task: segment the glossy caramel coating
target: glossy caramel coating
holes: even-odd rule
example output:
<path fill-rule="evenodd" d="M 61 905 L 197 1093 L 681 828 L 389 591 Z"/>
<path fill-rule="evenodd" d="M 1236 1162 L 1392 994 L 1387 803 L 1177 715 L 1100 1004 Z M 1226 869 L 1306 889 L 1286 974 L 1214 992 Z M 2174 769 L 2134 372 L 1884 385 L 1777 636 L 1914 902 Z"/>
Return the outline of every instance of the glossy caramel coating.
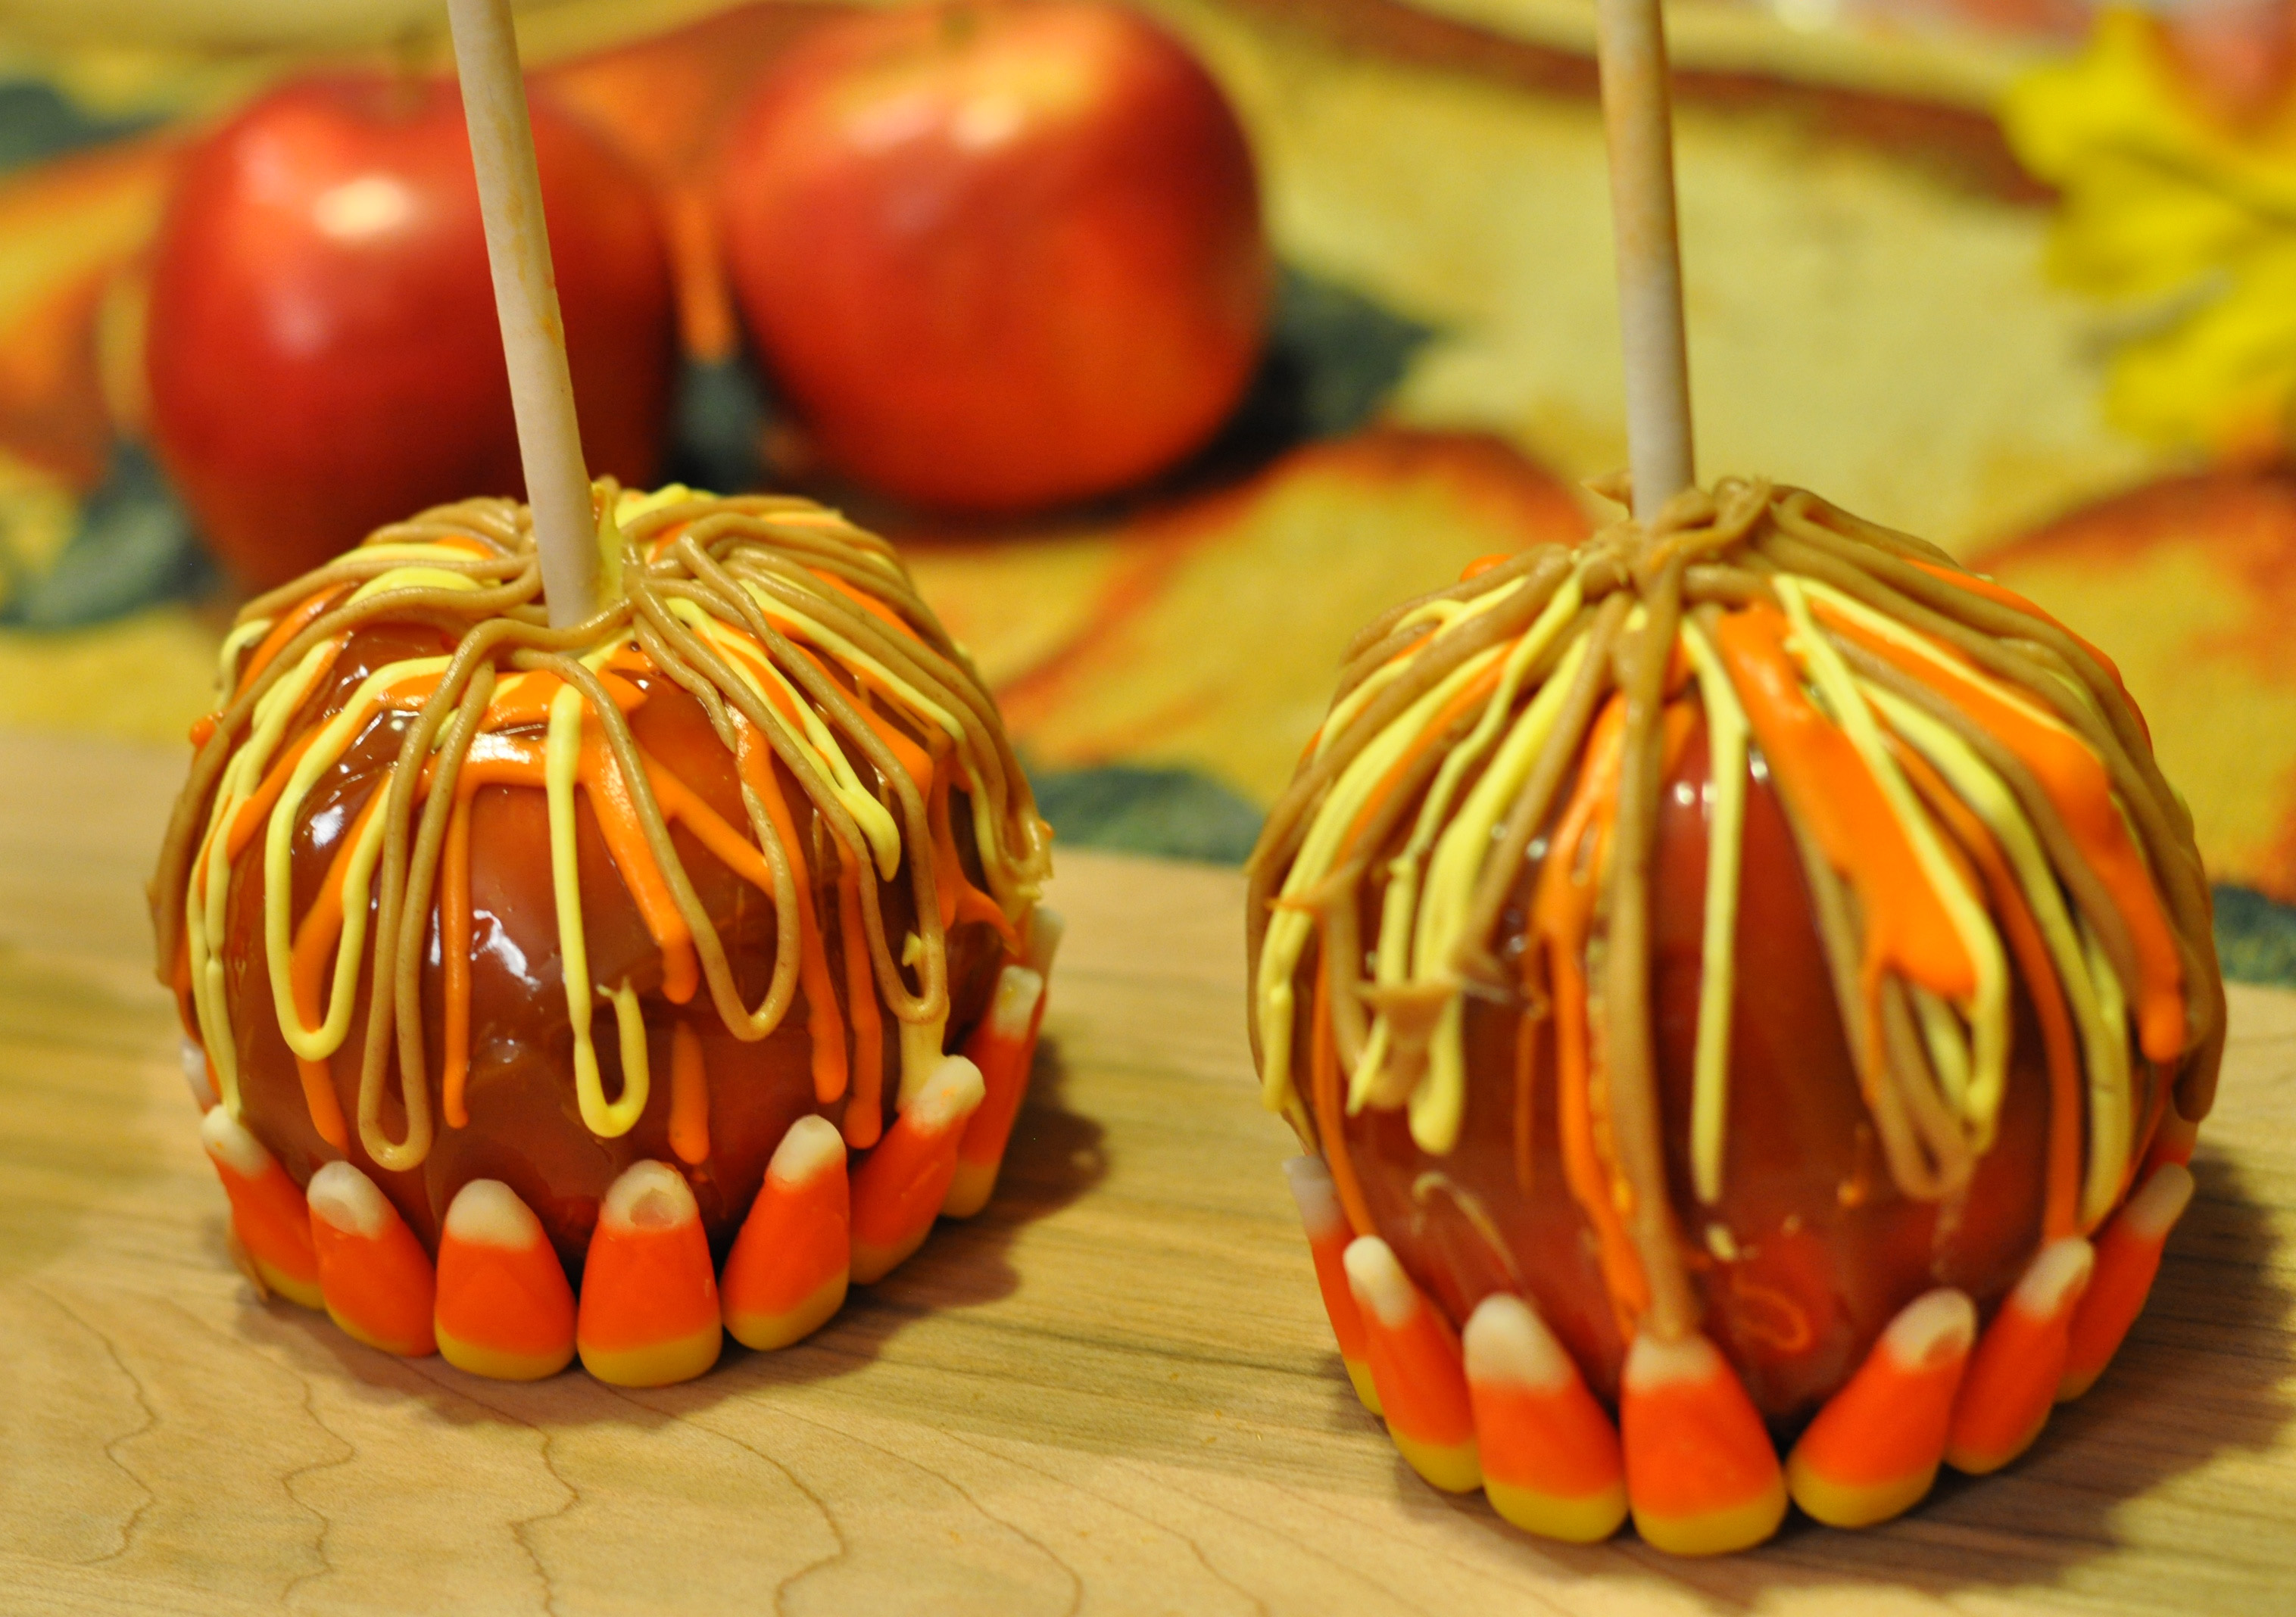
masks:
<path fill-rule="evenodd" d="M 1898 1309 L 1932 1286 L 1958 1286 L 1986 1309 L 2008 1288 L 2038 1241 L 2048 1095 L 2030 1005 L 2018 988 L 2014 1058 L 1996 1141 L 1962 1196 L 1943 1205 L 1910 1198 L 1890 1181 L 1864 1106 L 1792 832 L 1759 755 L 1751 771 L 1744 832 L 1723 1192 L 1715 1207 L 1701 1208 L 1692 1189 L 1689 1120 L 1711 796 L 1702 721 L 1685 743 L 1660 792 L 1653 886 L 1653 1006 L 1670 1198 L 1709 1335 L 1734 1365 L 1760 1412 L 1780 1428 L 1796 1425 L 1847 1378 Z M 1459 1143 L 1448 1156 L 1431 1156 L 1413 1143 L 1404 1112 L 1365 1107 L 1345 1123 L 1346 1139 L 1377 1229 L 1456 1326 L 1492 1291 L 1516 1291 L 1533 1303 L 1604 1398 L 1615 1399 L 1625 1343 L 1595 1254 L 1595 1235 L 1567 1185 L 1555 1123 L 1554 1026 L 1538 1005 L 1521 1009 L 1471 996 L 1467 1002 L 1468 1096 Z M 1533 1041 L 1528 1176 L 1517 1168 L 1519 1041 Z M 1513 967 L 1525 948 L 1525 906 L 1505 910 L 1497 938 L 1501 960 Z M 1365 955 L 1377 949 L 1378 905 L 1361 906 Z"/>
<path fill-rule="evenodd" d="M 745 1043 L 726 1032 L 704 988 L 681 1007 L 661 994 L 662 959 L 607 853 L 586 795 L 576 796 L 577 837 L 591 977 L 601 984 L 627 980 L 641 993 L 654 1078 L 645 1110 L 628 1133 L 600 1139 L 583 1123 L 575 1101 L 544 793 L 526 787 L 485 785 L 472 798 L 472 964 L 468 1124 L 441 1127 L 419 1168 L 394 1173 L 373 1164 L 353 1134 L 347 1154 L 326 1146 L 312 1124 L 297 1066 L 273 1015 L 264 938 L 264 862 L 246 858 L 234 864 L 223 958 L 240 1064 L 243 1120 L 300 1184 L 324 1161 L 344 1155 L 376 1180 L 430 1248 L 453 1195 L 472 1178 L 501 1179 L 537 1213 L 570 1271 L 578 1273 L 603 1192 L 625 1167 L 643 1158 L 677 1162 L 668 1137 L 672 1024 L 682 1017 L 700 1038 L 707 1076 L 709 1156 L 684 1164 L 716 1254 L 723 1259 L 789 1123 L 809 1111 L 840 1121 L 852 1093 L 824 1107 L 815 1105 L 804 993 L 767 1038 Z M 385 712 L 313 788 L 293 836 L 293 914 L 308 913 L 340 841 L 395 759 L 412 715 Z M 747 822 L 733 762 L 695 699 L 664 676 L 635 675 L 647 699 L 627 716 L 636 740 L 734 826 Z M 772 975 L 776 923 L 772 903 L 679 826 L 669 832 L 701 903 L 722 935 L 745 1002 L 755 1003 Z M 289 727 L 289 741 L 336 713 L 369 672 L 398 660 L 451 652 L 453 638 L 414 625 L 393 624 L 359 630 Z M 955 1048 L 986 1009 L 1003 951 L 993 928 L 978 922 L 951 927 L 949 1048 Z M 835 853 L 809 800 L 784 771 L 781 777 L 817 902 L 828 914 Z M 350 1033 L 329 1064 L 344 1115 L 355 1115 L 373 944 L 371 929 Z M 422 976 L 433 1115 L 440 1114 L 440 974 L 434 919 Z M 906 871 L 880 887 L 889 935 L 898 939 L 915 921 Z M 885 1070 L 879 1090 L 888 1122 L 898 1088 L 898 1025 L 880 1003 Z M 600 1002 L 594 1026 L 608 1094 L 619 1092 L 619 1060 L 611 1009 Z M 384 1125 L 395 1139 L 405 1128 L 395 1096 L 386 1090 Z M 827 928 L 832 982 L 846 981 L 835 927 Z M 980 876 L 970 837 L 958 837 L 959 856 Z"/>

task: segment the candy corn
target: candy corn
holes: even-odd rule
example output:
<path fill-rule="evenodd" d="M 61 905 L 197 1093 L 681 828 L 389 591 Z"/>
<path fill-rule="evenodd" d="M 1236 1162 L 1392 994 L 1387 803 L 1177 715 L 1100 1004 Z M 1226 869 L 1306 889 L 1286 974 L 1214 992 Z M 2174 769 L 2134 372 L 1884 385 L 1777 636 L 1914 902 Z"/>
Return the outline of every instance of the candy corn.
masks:
<path fill-rule="evenodd" d="M 1965 1293 L 1942 1287 L 1923 1294 L 1900 1311 L 1881 1335 L 1856 1375 L 1830 1399 L 1797 1443 L 1787 1462 L 1787 1482 L 1794 1501 L 1813 1518 L 1836 1527 L 1863 1527 L 1892 1518 L 1919 1501 L 1929 1491 L 1944 1453 L 1953 1409 L 1976 1333 L 1976 1310 Z"/>
<path fill-rule="evenodd" d="M 1065 917 L 1050 906 L 1039 902 L 1031 912 L 1024 944 L 1022 963 L 1048 981 L 1053 962 L 1065 932 Z"/>
<path fill-rule="evenodd" d="M 222 1181 L 231 1205 L 233 1232 L 258 1285 L 310 1309 L 324 1306 L 305 1196 L 260 1141 L 220 1105 L 208 1109 L 200 1126 L 202 1143 Z"/>
<path fill-rule="evenodd" d="M 586 1368 L 600 1381 L 625 1386 L 659 1386 L 689 1379 L 710 1368 L 721 1351 L 723 1331 L 714 1270 L 697 1204 L 684 1177 L 666 1164 L 644 1159 L 627 1167 L 607 1190 L 586 1259 L 577 1321 L 577 1346 Z"/>
<path fill-rule="evenodd" d="M 439 1351 L 448 1362 L 470 1373 L 506 1380 L 532 1380 L 555 1374 L 574 1357 L 576 1341 L 576 1301 L 558 1257 L 533 1212 L 501 1180 L 478 1180 L 465 1184 L 451 1201 L 442 1225 L 437 1263 L 437 1297 L 432 1327 Z"/>
<path fill-rule="evenodd" d="M 2074 1311 L 2069 1334 L 2066 1360 L 2056 1394 L 2059 1402 L 2078 1397 L 2091 1386 L 2111 1361 L 2144 1305 L 2156 1275 L 2167 1237 L 2191 1199 L 2194 1185 L 2188 1169 L 2173 1160 L 2162 1163 L 2114 1217 L 2096 1243 L 2094 1273 Z"/>
<path fill-rule="evenodd" d="M 934 1068 L 852 1177 L 852 1279 L 867 1285 L 887 1275 L 922 1243 L 947 1195 L 964 1127 L 985 1097 L 980 1070 L 966 1058 L 952 1055 Z"/>
<path fill-rule="evenodd" d="M 959 1146 L 956 1165 L 943 1213 L 952 1217 L 971 1217 L 986 1205 L 995 1186 L 1013 1123 L 1028 1085 L 1046 983 L 1040 973 L 1023 966 L 1007 965 L 1000 974 L 991 1008 L 965 1046 L 965 1055 L 980 1069 L 985 1098 L 969 1121 Z"/>
<path fill-rule="evenodd" d="M 1591 1543 L 1608 1538 L 1624 1522 L 1628 1507 L 1619 1433 L 1589 1392 L 1576 1365 L 1530 1306 L 1518 1296 L 1495 1293 L 1478 1306 L 1463 1332 L 1464 1361 L 1486 1495 L 1501 1517 L 1529 1532 L 1572 1542 Z"/>
<path fill-rule="evenodd" d="M 1688 1556 L 1721 1554 L 1753 1546 L 1769 1538 L 1782 1520 L 1788 1502 L 1784 1481 L 1770 1436 L 1732 1368 L 1707 1338 L 1696 1333 L 1669 1342 L 1645 1332 L 1637 1335 L 1628 1352 L 1621 1378 L 1620 1429 L 1628 1494 L 1637 1530 L 1647 1542 L 1671 1554 Z"/>
<path fill-rule="evenodd" d="M 2087 1241 L 2071 1236 L 2049 1244 L 2036 1255 L 1980 1337 L 1956 1401 L 1945 1458 L 1957 1469 L 1973 1474 L 1988 1474 L 2014 1460 L 2038 1437 L 2047 1418 L 2066 1366 L 2071 1317 L 2092 1272 L 2095 1254 Z"/>
<path fill-rule="evenodd" d="M 1389 1433 L 1406 1461 L 1431 1485 L 1449 1492 L 1471 1492 L 1481 1481 L 1475 1428 L 1458 1339 L 1449 1325 L 1423 1296 L 1403 1270 L 1388 1244 L 1374 1235 L 1354 1240 L 1344 1252 L 1343 1266 L 1364 1327 L 1366 1355 Z"/>
<path fill-rule="evenodd" d="M 1318 1156 L 1301 1155 L 1284 1163 L 1285 1172 L 1305 1227 L 1318 1286 L 1337 1341 L 1345 1369 L 1364 1407 L 1376 1416 L 1382 1411 L 1370 1371 L 1362 1319 L 1344 1268 L 1344 1254 L 1351 1237 L 1325 1164 Z"/>
<path fill-rule="evenodd" d="M 850 1258 L 850 1205 L 844 1141 L 837 1128 L 818 1115 L 808 1115 L 793 1123 L 776 1148 L 761 1187 L 727 1260 L 719 1285 L 724 1327 L 744 1345 L 761 1351 L 786 1346 L 808 1335 L 835 1314 L 847 1294 Z"/>
<path fill-rule="evenodd" d="M 181 1069 L 196 1107 L 202 1115 L 217 1104 L 217 1090 L 209 1058 L 203 1046 L 187 1036 L 181 1041 L 180 1058 Z"/>
<path fill-rule="evenodd" d="M 408 1357 L 423 1357 L 437 1351 L 433 1330 L 436 1286 L 433 1263 L 398 1211 L 366 1174 L 345 1161 L 323 1164 L 308 1186 L 310 1229 L 326 1311 L 339 1327 L 358 1341 L 383 1352 Z"/>

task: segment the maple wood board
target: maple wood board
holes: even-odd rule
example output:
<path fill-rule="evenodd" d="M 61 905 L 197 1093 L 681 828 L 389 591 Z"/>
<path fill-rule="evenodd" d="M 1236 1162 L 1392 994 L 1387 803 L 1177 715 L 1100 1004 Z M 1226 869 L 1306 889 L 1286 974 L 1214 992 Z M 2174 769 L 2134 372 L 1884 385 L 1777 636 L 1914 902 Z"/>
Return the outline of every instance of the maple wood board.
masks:
<path fill-rule="evenodd" d="M 1054 896 L 1071 919 L 1034 1082 L 998 1198 L 978 1221 L 954 1226 L 805 1345 L 772 1356 L 738 1351 L 701 1381 L 653 1392 L 611 1390 L 575 1373 L 534 1386 L 495 1384 L 357 1347 L 319 1316 L 255 1297 L 225 1255 L 225 1200 L 198 1148 L 168 1003 L 149 976 L 140 887 L 183 758 L 102 743 L 0 734 L 0 1604 L 9 1613 L 295 1611 L 1345 1613 L 2107 1611 L 2287 1612 L 2296 1573 L 2296 1378 L 2290 1370 L 2296 1230 L 2296 995 L 2238 989 L 2224 1092 L 2194 1165 L 2200 1190 L 2121 1361 L 2005 1475 L 1948 1482 L 1910 1520 L 1857 1535 L 1798 1522 L 1754 1555 L 1677 1563 L 1632 1539 L 1580 1550 L 1538 1543 L 1412 1477 L 1342 1380 L 1278 1166 L 1291 1142 L 1255 1100 L 1243 1030 L 1238 875 L 1228 870 L 1067 853 Z"/>

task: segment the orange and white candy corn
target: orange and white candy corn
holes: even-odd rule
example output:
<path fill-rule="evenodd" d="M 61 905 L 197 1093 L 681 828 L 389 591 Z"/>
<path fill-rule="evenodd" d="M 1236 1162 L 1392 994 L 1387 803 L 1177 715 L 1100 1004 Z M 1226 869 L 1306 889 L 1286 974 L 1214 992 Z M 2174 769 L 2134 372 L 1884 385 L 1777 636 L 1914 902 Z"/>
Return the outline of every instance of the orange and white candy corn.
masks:
<path fill-rule="evenodd" d="M 2066 1358 L 2056 1394 L 2059 1402 L 2077 1397 L 2092 1386 L 2114 1356 L 2150 1294 L 2168 1236 L 2189 1204 L 2194 1189 L 2193 1175 L 2179 1162 L 2165 1160 L 2114 1217 L 2096 1242 L 2094 1273 L 2075 1310 L 2069 1333 Z"/>
<path fill-rule="evenodd" d="M 1326 1164 L 1317 1156 L 1304 1155 L 1287 1160 L 1283 1168 L 1305 1228 L 1318 1287 L 1340 1350 L 1344 1368 L 1364 1407 L 1376 1416 L 1382 1411 L 1370 1370 L 1364 1323 L 1347 1276 L 1343 1257 L 1352 1237 Z"/>
<path fill-rule="evenodd" d="M 1855 1376 L 1831 1397 L 1796 1444 L 1787 1462 L 1786 1477 L 1793 1500 L 1810 1516 L 1832 1526 L 1851 1528 L 1875 1524 L 1901 1514 L 1927 1495 L 1944 1455 L 1953 1409 L 1977 1332 L 1975 1305 L 1959 1290 L 1943 1287 L 1923 1294 L 1900 1311 L 1882 1332 Z"/>
<path fill-rule="evenodd" d="M 436 1287 L 434 1264 L 395 1206 L 367 1175 L 346 1161 L 323 1164 L 307 1187 L 310 1229 L 326 1311 L 340 1329 L 366 1345 L 403 1357 L 423 1357 L 437 1351 L 433 1327 Z"/>
<path fill-rule="evenodd" d="M 324 1302 L 305 1196 L 264 1145 L 221 1105 L 208 1109 L 201 1125 L 201 1142 L 225 1188 L 232 1210 L 232 1228 L 243 1263 L 261 1288 L 275 1292 L 307 1308 L 320 1309 Z"/>
<path fill-rule="evenodd" d="M 219 1102 L 211 1064 L 202 1045 L 192 1038 L 186 1037 L 181 1040 L 180 1066 L 194 1104 L 202 1115 Z"/>
<path fill-rule="evenodd" d="M 467 1182 L 451 1201 L 442 1224 L 437 1262 L 433 1330 L 439 1351 L 448 1362 L 467 1372 L 497 1379 L 524 1381 L 549 1376 L 566 1367 L 576 1352 L 576 1303 L 563 1269 L 537 1218 L 506 1184 L 491 1179 Z"/>
<path fill-rule="evenodd" d="M 2008 1464 L 2030 1446 L 2045 1425 L 2066 1368 L 2071 1318 L 2093 1270 L 2095 1254 L 2087 1240 L 2070 1236 L 2047 1245 L 2035 1256 L 1979 1341 L 1956 1401 L 1946 1452 L 1946 1461 L 1964 1473 L 1984 1475 Z"/>
<path fill-rule="evenodd" d="M 1788 1506 L 1784 1480 L 1770 1435 L 1733 1368 L 1702 1333 L 1667 1342 L 1643 1331 L 1629 1346 L 1621 1376 L 1620 1428 L 1628 1495 L 1637 1531 L 1652 1546 L 1675 1555 L 1704 1556 L 1751 1548 L 1773 1535 Z"/>
<path fill-rule="evenodd" d="M 1464 1363 L 1478 1444 L 1484 1491 L 1501 1517 L 1529 1532 L 1572 1542 L 1593 1543 L 1611 1536 L 1629 1509 L 1618 1430 L 1587 1387 L 1575 1362 L 1529 1304 L 1511 1294 L 1494 1294 L 1479 1305 L 1463 1331 Z"/>
<path fill-rule="evenodd" d="M 714 1269 L 698 1205 L 683 1175 L 664 1163 L 642 1159 L 618 1176 L 603 1198 L 585 1262 L 577 1319 L 577 1345 L 586 1368 L 600 1381 L 624 1386 L 660 1386 L 692 1378 L 710 1368 L 721 1352 L 723 1329 Z"/>
<path fill-rule="evenodd" d="M 744 1345 L 761 1351 L 784 1347 L 809 1335 L 836 1313 L 847 1294 L 850 1264 L 850 1205 L 845 1143 L 838 1129 L 821 1116 L 808 1114 L 792 1123 L 777 1147 L 718 1282 L 724 1328 Z"/>
<path fill-rule="evenodd" d="M 965 1054 L 981 1072 L 985 1097 L 968 1123 L 959 1146 L 956 1164 L 943 1213 L 954 1217 L 971 1217 L 981 1210 L 992 1196 L 1013 1127 L 1028 1086 L 1044 999 L 1045 977 L 1027 966 L 1006 965 L 1000 973 L 989 1010 L 965 1045 Z"/>
<path fill-rule="evenodd" d="M 1385 1422 L 1398 1450 L 1414 1470 L 1436 1488 L 1456 1494 L 1473 1490 L 1482 1482 L 1475 1428 L 1458 1337 L 1406 1276 L 1388 1244 L 1374 1235 L 1354 1240 L 1344 1251 L 1344 1269 L 1364 1326 L 1366 1355 Z"/>
<path fill-rule="evenodd" d="M 964 1127 L 985 1097 L 981 1071 L 966 1057 L 945 1058 L 924 1079 L 884 1136 L 868 1153 L 852 1177 L 851 1279 L 865 1284 L 882 1279 L 922 1244 L 947 1198 Z"/>

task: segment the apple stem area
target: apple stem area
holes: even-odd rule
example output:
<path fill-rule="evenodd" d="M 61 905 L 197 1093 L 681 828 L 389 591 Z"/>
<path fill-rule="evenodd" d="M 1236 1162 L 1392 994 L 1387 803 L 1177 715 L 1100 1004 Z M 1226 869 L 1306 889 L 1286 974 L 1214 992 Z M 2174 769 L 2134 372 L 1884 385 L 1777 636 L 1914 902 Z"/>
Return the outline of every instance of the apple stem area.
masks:
<path fill-rule="evenodd" d="M 550 624 L 559 628 L 586 621 L 598 610 L 602 568 L 589 479 L 583 459 L 531 129 L 509 0 L 449 0 L 450 20 L 518 435 Z"/>

